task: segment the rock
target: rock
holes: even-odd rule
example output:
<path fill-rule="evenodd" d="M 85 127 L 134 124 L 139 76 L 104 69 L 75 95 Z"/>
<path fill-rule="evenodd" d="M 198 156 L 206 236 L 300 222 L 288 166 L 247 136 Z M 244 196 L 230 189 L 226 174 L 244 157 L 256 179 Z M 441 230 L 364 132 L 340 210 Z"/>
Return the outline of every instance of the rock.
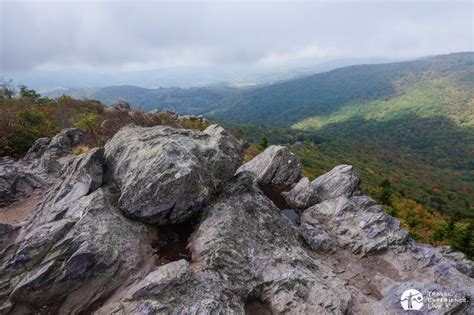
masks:
<path fill-rule="evenodd" d="M 45 153 L 49 154 L 52 157 L 60 157 L 71 153 L 72 149 L 76 146 L 82 143 L 84 138 L 85 134 L 81 129 L 75 128 L 68 128 L 62 130 L 59 134 L 52 138 L 47 148 Z"/>
<path fill-rule="evenodd" d="M 135 286 L 133 290 L 127 294 L 122 303 L 116 303 L 99 310 L 99 313 L 116 314 L 154 314 L 158 313 L 181 314 L 243 314 L 243 308 L 240 302 L 233 293 L 226 291 L 222 284 L 223 279 L 216 273 L 210 272 L 195 272 L 187 261 L 183 259 L 166 265 L 161 267 L 147 275 L 147 277 Z"/>
<path fill-rule="evenodd" d="M 280 191 L 291 189 L 294 185 L 301 177 L 301 163 L 297 156 L 284 146 L 277 146 L 273 145 L 268 147 L 265 151 L 258 155 L 250 161 L 239 167 L 237 174 L 244 171 L 249 171 L 254 177 L 257 184 L 264 185 L 269 185 L 273 188 Z"/>
<path fill-rule="evenodd" d="M 299 225 L 300 223 L 300 214 L 294 210 L 292 209 L 284 209 L 280 212 L 284 216 L 294 224 Z"/>
<path fill-rule="evenodd" d="M 307 177 L 302 177 L 299 181 L 290 191 L 286 192 L 282 192 L 282 196 L 289 205 L 297 209 L 305 209 L 317 203 L 319 199 L 317 195 L 314 191 L 310 181 Z"/>
<path fill-rule="evenodd" d="M 211 125 L 204 132 L 176 129 L 160 126 L 148 128 L 129 126 L 121 129 L 105 146 L 105 150 L 111 178 L 118 184 L 120 190 L 119 207 L 128 216 L 148 223 L 165 224 L 182 222 L 188 219 L 207 202 L 212 195 L 222 188 L 223 184 L 231 178 L 240 163 L 240 146 L 236 139 L 226 133 L 222 127 Z"/>
<path fill-rule="evenodd" d="M 299 225 L 296 215 L 302 212 L 279 209 L 256 179 L 259 172 L 241 170 L 234 176 L 239 160 L 240 144 L 217 126 L 211 126 L 202 132 L 161 127 L 145 128 L 131 126 L 121 130 L 103 149 L 98 148 L 78 156 L 65 155 L 68 159 L 60 158 L 60 169 L 56 175 L 46 175 L 55 182 L 47 184 L 44 197 L 27 221 L 17 225 L 0 225 L 0 314 L 155 314 L 159 313 L 224 314 L 406 314 L 401 310 L 400 297 L 407 288 L 414 288 L 429 296 L 429 291 L 440 291 L 454 298 L 453 303 L 431 304 L 438 309 L 422 309 L 422 314 L 472 313 L 474 309 L 474 280 L 472 276 L 472 261 L 446 247 L 437 249 L 410 239 L 397 220 L 389 215 L 369 197 L 361 195 L 357 179 L 350 167 L 338 168 L 313 182 L 303 178 L 292 190 L 298 190 L 301 203 L 315 204 L 304 211 Z M 41 140 L 29 151 L 32 164 L 51 155 L 48 140 Z M 8 158 L 0 158 L 0 166 L 15 170 L 12 176 L 35 170 Z M 163 201 L 174 204 L 163 218 Z M 289 184 L 288 176 L 270 177 L 287 179 L 275 182 Z M 274 173 L 291 171 L 279 166 Z M 270 159 L 270 164 L 279 164 L 278 159 Z"/>
<path fill-rule="evenodd" d="M 13 253 L 0 270 L 0 304 L 13 304 L 12 313 L 29 312 L 45 307 L 52 313 L 77 313 L 81 311 L 89 313 L 97 302 L 110 295 L 115 289 L 131 281 L 140 274 L 151 259 L 151 233 L 149 228 L 137 222 L 132 222 L 121 215 L 115 204 L 114 192 L 107 188 L 101 188 L 102 178 L 103 149 L 97 149 L 76 158 L 65 166 L 58 182 L 48 193 L 32 218 L 18 237 Z"/>
<path fill-rule="evenodd" d="M 24 160 L 31 161 L 35 160 L 36 159 L 40 159 L 45 153 L 48 149 L 48 147 L 52 139 L 48 138 L 44 137 L 45 138 L 40 138 L 36 140 L 31 148 L 29 149 L 24 158 Z"/>
<path fill-rule="evenodd" d="M 460 272 L 474 279 L 474 262 L 466 257 L 466 255 L 460 252 L 455 251 L 448 246 L 438 247 L 437 251 L 445 258 L 450 261 L 451 264 Z"/>
<path fill-rule="evenodd" d="M 313 251 L 320 252 L 330 252 L 335 251 L 336 244 L 334 242 L 328 234 L 323 228 L 314 218 L 311 222 L 305 220 L 305 223 L 301 224 L 302 235 L 306 242 L 311 248 Z"/>
<path fill-rule="evenodd" d="M 71 160 L 65 164 L 57 182 L 48 192 L 38 207 L 30 221 L 37 223 L 57 220 L 62 219 L 69 210 L 81 198 L 89 194 L 99 188 L 103 182 L 103 164 L 105 160 L 103 148 L 96 148 Z"/>
<path fill-rule="evenodd" d="M 117 111 L 123 112 L 127 112 L 131 111 L 131 108 L 128 102 L 121 100 L 119 100 L 112 104 L 110 108 Z"/>
<path fill-rule="evenodd" d="M 360 188 L 360 178 L 351 165 L 339 165 L 327 173 L 315 179 L 313 182 L 309 183 L 309 179 L 305 178 L 301 179 L 295 187 L 291 190 L 282 194 L 285 198 L 288 204 L 296 208 L 305 209 L 323 201 L 337 198 L 342 196 L 347 197 L 357 196 L 362 194 Z"/>
<path fill-rule="evenodd" d="M 340 246 L 350 248 L 352 252 L 365 254 L 378 251 L 385 249 L 390 245 L 402 244 L 407 240 L 408 234 L 401 226 L 398 220 L 390 216 L 378 205 L 373 200 L 366 196 L 356 196 L 349 199 L 343 196 L 336 199 L 327 200 L 312 207 L 307 209 L 303 214 L 301 222 L 316 225 L 321 224 L 329 234 Z"/>
<path fill-rule="evenodd" d="M 16 228 L 12 225 L 8 224 L 4 224 L 0 223 L 0 252 L 1 252 L 9 245 L 13 242 L 15 237 L 16 237 L 17 228 Z"/>
<path fill-rule="evenodd" d="M 22 160 L 16 161 L 8 157 L 4 157 L 0 158 L 0 206 L 8 204 L 21 197 L 27 196 L 35 189 L 47 187 L 55 181 L 60 170 L 66 160 L 59 160 L 70 154 L 73 148 L 82 142 L 85 133 L 76 127 L 63 130 L 52 139 L 46 138 L 38 138 Z"/>
<path fill-rule="evenodd" d="M 42 181 L 35 173 L 19 164 L 12 159 L 7 157 L 0 158 L 0 206 L 6 205 L 21 197 L 28 195 L 33 190 L 42 186 Z"/>
<path fill-rule="evenodd" d="M 349 310 L 351 297 L 344 289 L 341 281 L 325 281 L 317 263 L 311 259 L 301 245 L 298 228 L 280 214 L 279 210 L 255 185 L 253 176 L 246 172 L 242 172 L 226 188 L 217 200 L 205 212 L 207 216 L 193 235 L 190 247 L 193 259 L 197 265 L 220 274 L 229 290 L 240 296 L 242 300 L 250 301 L 257 300 L 262 301 L 272 313 L 293 313 L 322 314 L 330 312 L 341 315 Z"/>

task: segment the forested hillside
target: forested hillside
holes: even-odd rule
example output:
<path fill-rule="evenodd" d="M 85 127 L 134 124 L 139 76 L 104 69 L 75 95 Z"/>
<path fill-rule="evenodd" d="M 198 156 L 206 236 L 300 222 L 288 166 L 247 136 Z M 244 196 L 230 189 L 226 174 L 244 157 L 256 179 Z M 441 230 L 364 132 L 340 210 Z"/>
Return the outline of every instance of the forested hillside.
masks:
<path fill-rule="evenodd" d="M 212 112 L 211 116 L 243 132 L 253 144 L 247 154 L 252 157 L 263 145 L 277 143 L 293 144 L 292 149 L 302 158 L 307 176 L 314 178 L 330 170 L 333 165 L 344 163 L 355 165 L 365 180 L 364 186 L 370 195 L 382 202 L 390 212 L 402 219 L 415 238 L 434 244 L 450 244 L 465 251 L 473 251 L 474 222 L 474 53 L 459 53 L 410 62 L 389 64 L 352 66 L 301 79 L 248 91 L 227 99 L 220 109 Z"/>
<path fill-rule="evenodd" d="M 45 96 L 58 97 L 64 94 L 79 99 L 86 99 L 97 100 L 107 105 L 111 105 L 118 100 L 124 100 L 134 106 L 139 107 L 142 111 L 147 111 L 155 109 L 169 110 L 181 114 L 191 114 L 193 115 L 202 114 L 215 108 L 224 98 L 232 95 L 238 92 L 238 89 L 227 87 L 185 88 L 164 88 L 150 89 L 134 86 L 111 86 L 100 88 L 62 89 L 47 92 Z"/>
<path fill-rule="evenodd" d="M 374 65 L 359 65 L 346 67 L 300 79 L 272 85 L 244 92 L 224 100 L 219 109 L 209 113 L 217 119 L 226 120 L 238 123 L 255 123 L 290 127 L 311 117 L 325 119 L 337 114 L 348 116 L 350 111 L 353 116 L 366 113 L 379 117 L 390 118 L 412 112 L 430 117 L 434 113 L 460 119 L 460 116 L 469 116 L 463 119 L 463 123 L 473 122 L 473 110 L 471 105 L 469 112 L 464 115 L 463 110 L 469 107 L 467 102 L 471 99 L 474 79 L 474 53 L 456 53 L 416 61 Z M 405 103 L 399 102 L 395 108 L 391 108 L 391 102 L 396 102 L 400 96 L 410 96 Z M 431 98 L 430 92 L 438 93 Z M 435 103 L 436 100 L 442 100 L 442 104 Z M 446 102 L 454 108 L 444 106 Z M 442 113 L 436 112 L 442 107 Z M 357 111 L 351 107 L 357 107 Z"/>

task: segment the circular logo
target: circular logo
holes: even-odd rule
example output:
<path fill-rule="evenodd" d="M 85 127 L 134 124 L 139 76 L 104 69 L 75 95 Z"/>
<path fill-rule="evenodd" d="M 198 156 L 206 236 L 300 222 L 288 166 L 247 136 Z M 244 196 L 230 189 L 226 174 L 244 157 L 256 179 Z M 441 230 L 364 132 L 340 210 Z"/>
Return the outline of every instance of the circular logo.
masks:
<path fill-rule="evenodd" d="M 419 310 L 422 308 L 423 304 L 423 298 L 422 293 L 417 290 L 413 289 L 409 289 L 405 291 L 402 293 L 400 300 L 401 305 L 404 310 Z"/>

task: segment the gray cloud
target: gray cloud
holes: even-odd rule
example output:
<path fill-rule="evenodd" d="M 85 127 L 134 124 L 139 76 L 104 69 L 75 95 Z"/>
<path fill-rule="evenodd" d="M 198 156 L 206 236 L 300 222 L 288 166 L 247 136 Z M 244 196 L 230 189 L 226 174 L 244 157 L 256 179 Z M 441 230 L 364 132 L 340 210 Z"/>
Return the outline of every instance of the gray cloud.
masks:
<path fill-rule="evenodd" d="M 56 2 L 23 1 L 3 1 L 0 8 L 1 28 L 1 70 L 11 72 L 69 68 L 67 67 L 105 69 L 140 68 L 183 65 L 274 64 L 279 65 L 294 62 L 312 62 L 340 58 L 382 57 L 387 58 L 407 58 L 458 51 L 473 50 L 473 13 L 472 2 L 437 1 L 433 2 L 369 2 L 365 1 L 296 3 L 276 2 L 253 3 L 248 1 L 237 3 L 156 2 L 80 1 Z"/>

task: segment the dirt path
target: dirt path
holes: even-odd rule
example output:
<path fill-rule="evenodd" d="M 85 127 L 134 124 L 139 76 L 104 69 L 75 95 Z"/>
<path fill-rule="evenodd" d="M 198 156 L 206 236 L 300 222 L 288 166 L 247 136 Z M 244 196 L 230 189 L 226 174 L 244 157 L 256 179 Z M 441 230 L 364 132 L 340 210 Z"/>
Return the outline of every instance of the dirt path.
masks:
<path fill-rule="evenodd" d="M 0 207 L 0 223 L 9 224 L 13 224 L 21 222 L 27 219 L 30 214 L 39 202 L 43 195 L 42 191 L 37 190 L 33 192 L 30 196 L 20 199 L 5 207 Z"/>

